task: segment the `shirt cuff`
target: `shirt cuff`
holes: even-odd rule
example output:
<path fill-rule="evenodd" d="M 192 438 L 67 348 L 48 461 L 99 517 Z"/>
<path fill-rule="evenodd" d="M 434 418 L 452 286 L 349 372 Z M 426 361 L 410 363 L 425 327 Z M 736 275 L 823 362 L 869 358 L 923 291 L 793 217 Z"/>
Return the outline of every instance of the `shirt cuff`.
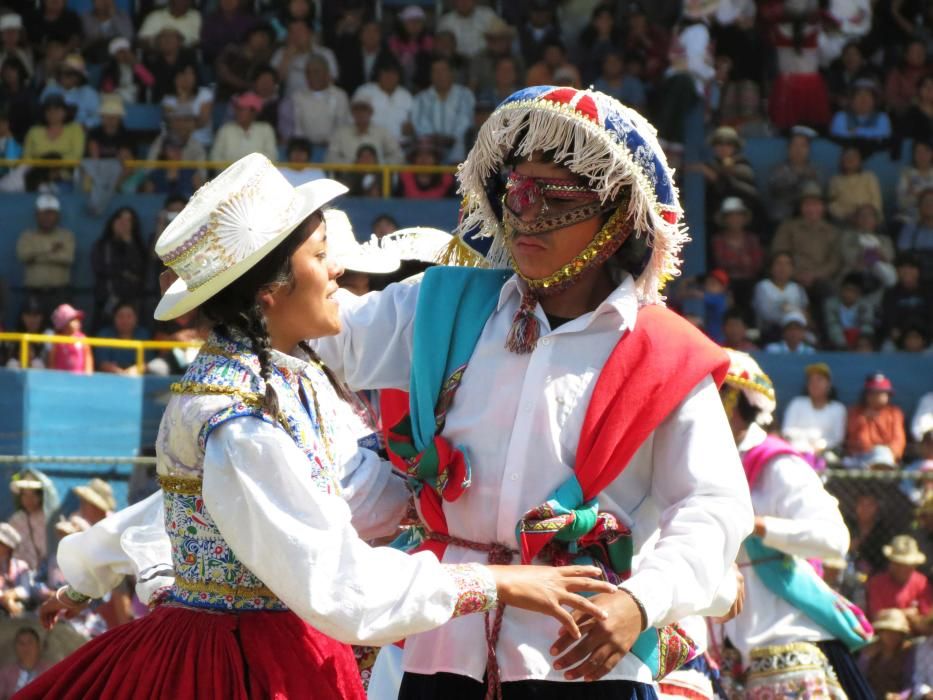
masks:
<path fill-rule="evenodd" d="M 658 627 L 669 611 L 673 593 L 671 582 L 660 573 L 653 571 L 646 571 L 635 574 L 619 586 L 633 595 L 643 606 L 645 613 L 648 627 Z"/>
<path fill-rule="evenodd" d="M 799 527 L 796 522 L 790 519 L 764 516 L 765 529 L 765 533 L 762 539 L 763 544 L 769 547 L 779 550 L 784 553 L 788 553 L 793 547 L 793 542 L 799 537 Z"/>
<path fill-rule="evenodd" d="M 457 597 L 451 617 L 459 617 L 468 614 L 486 612 L 495 608 L 498 604 L 497 589 L 495 581 L 490 570 L 483 565 L 470 563 L 453 565 L 449 564 L 442 565 L 454 581 Z"/>

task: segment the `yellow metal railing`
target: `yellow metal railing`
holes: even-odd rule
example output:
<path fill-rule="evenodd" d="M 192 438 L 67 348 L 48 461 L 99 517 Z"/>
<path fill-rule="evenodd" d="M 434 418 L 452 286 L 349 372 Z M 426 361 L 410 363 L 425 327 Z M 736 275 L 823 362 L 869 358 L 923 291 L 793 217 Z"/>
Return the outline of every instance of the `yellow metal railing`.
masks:
<path fill-rule="evenodd" d="M 128 340 L 108 338 L 80 337 L 24 333 L 0 332 L 0 342 L 15 342 L 20 344 L 20 366 L 24 369 L 29 369 L 29 345 L 34 344 L 74 344 L 81 343 L 94 347 L 105 347 L 123 349 L 133 349 L 136 353 L 136 367 L 141 375 L 145 370 L 144 351 L 183 348 L 197 348 L 201 346 L 202 342 L 186 341 L 174 341 Z"/>
<path fill-rule="evenodd" d="M 371 165 L 350 163 L 301 163 L 279 162 L 276 166 L 295 170 L 314 169 L 335 172 L 366 173 L 375 173 L 381 175 L 383 197 L 387 198 L 391 196 L 393 174 L 404 172 L 431 174 L 456 173 L 456 167 L 440 165 L 382 164 Z M 197 169 L 220 170 L 228 166 L 231 162 L 217 161 L 178 161 L 148 160 L 126 160 L 122 163 L 132 170 L 175 169 L 182 168 Z M 25 166 L 41 168 L 71 168 L 79 166 L 81 161 L 77 160 L 33 159 L 0 159 L 0 167 L 12 167 Z"/>

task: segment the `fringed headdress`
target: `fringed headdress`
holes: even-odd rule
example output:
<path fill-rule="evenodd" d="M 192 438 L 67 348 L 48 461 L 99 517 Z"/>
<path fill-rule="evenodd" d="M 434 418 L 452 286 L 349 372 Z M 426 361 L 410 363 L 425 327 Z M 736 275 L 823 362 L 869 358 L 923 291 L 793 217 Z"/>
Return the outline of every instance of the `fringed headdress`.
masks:
<path fill-rule="evenodd" d="M 756 422 L 762 426 L 768 426 L 773 420 L 773 414 L 776 409 L 776 396 L 772 380 L 749 354 L 727 348 L 730 364 L 724 383 L 735 391 L 743 393 L 750 404 L 758 410 L 759 414 Z M 734 407 L 726 406 L 726 411 L 729 415 Z"/>
<path fill-rule="evenodd" d="M 501 203 L 495 200 L 499 177 L 507 159 L 526 157 L 537 151 L 553 153 L 554 161 L 587 180 L 603 207 L 620 200 L 626 209 L 625 221 L 635 237 L 645 236 L 652 251 L 649 260 L 635 283 L 640 304 L 663 304 L 661 292 L 666 282 L 679 274 L 679 252 L 688 239 L 673 177 L 653 128 L 641 115 L 601 92 L 564 87 L 540 86 L 519 90 L 500 104 L 480 130 L 475 144 L 458 170 L 459 191 L 463 198 L 463 214 L 457 230 L 459 237 L 450 247 L 455 252 L 467 238 L 494 238 L 484 261 L 493 268 L 510 268 L 508 244 L 503 235 Z"/>

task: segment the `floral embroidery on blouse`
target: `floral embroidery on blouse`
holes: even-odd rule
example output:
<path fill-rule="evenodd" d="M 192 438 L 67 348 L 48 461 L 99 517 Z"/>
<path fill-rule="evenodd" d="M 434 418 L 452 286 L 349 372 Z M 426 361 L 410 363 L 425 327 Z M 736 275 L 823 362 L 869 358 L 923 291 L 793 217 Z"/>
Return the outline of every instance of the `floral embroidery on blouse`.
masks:
<path fill-rule="evenodd" d="M 482 565 L 470 563 L 454 565 L 444 564 L 444 568 L 454 581 L 458 597 L 451 617 L 457 617 L 469 614 L 485 612 L 494 609 L 497 605 L 497 591 L 494 579 L 488 569 Z"/>

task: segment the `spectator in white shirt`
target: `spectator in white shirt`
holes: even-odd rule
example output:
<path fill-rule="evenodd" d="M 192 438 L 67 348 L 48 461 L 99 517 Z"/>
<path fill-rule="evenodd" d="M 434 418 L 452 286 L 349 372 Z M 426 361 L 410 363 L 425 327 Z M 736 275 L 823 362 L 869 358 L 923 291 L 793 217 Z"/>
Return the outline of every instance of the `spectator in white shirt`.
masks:
<path fill-rule="evenodd" d="M 394 61 L 383 61 L 376 67 L 376 81 L 364 84 L 358 88 L 354 94 L 354 98 L 367 98 L 373 107 L 373 124 L 384 128 L 400 141 L 412 131 L 410 122 L 413 100 L 411 93 L 401 85 L 401 67 Z"/>
<path fill-rule="evenodd" d="M 485 47 L 485 33 L 491 24 L 497 17 L 494 11 L 488 7 L 478 6 L 476 0 L 454 0 L 454 10 L 443 15 L 438 24 L 437 31 L 448 31 L 454 34 L 459 52 L 468 57 L 472 57 L 480 53 Z"/>
<path fill-rule="evenodd" d="M 806 395 L 796 397 L 790 401 L 785 411 L 782 431 L 785 438 L 799 451 L 818 455 L 841 449 L 845 438 L 847 411 L 845 406 L 835 399 L 831 370 L 826 363 L 814 363 L 805 367 L 806 379 Z"/>
<path fill-rule="evenodd" d="M 916 442 L 922 442 L 925 435 L 933 430 L 933 391 L 921 396 L 911 422 L 911 435 Z"/>
<path fill-rule="evenodd" d="M 268 123 L 255 121 L 263 106 L 262 99 L 254 93 L 246 92 L 234 98 L 234 120 L 226 123 L 219 130 L 211 150 L 211 160 L 226 162 L 235 161 L 253 152 L 261 153 L 274 162 L 278 160 L 275 131 Z"/>
<path fill-rule="evenodd" d="M 443 58 L 436 58 L 431 65 L 431 86 L 418 94 L 415 98 L 412 113 L 412 122 L 415 134 L 420 138 L 432 138 L 442 154 L 442 160 L 446 163 L 458 163 L 464 158 L 464 140 L 467 131 L 473 123 L 475 100 L 472 92 L 464 86 L 454 84 L 452 67 L 449 61 Z"/>
<path fill-rule="evenodd" d="M 318 56 L 324 59 L 329 70 L 331 80 L 336 80 L 339 75 L 338 66 L 334 53 L 325 47 L 315 45 L 313 32 L 305 21 L 296 19 L 289 23 L 284 46 L 276 51 L 271 61 L 284 85 L 284 92 L 286 97 L 292 96 L 295 92 L 304 89 L 306 85 L 306 67 L 311 57 Z"/>
<path fill-rule="evenodd" d="M 285 140 L 295 136 L 307 138 L 312 144 L 314 150 L 312 160 L 317 161 L 323 157 L 332 136 L 338 128 L 350 121 L 349 101 L 345 92 L 332 84 L 332 77 L 328 69 L 327 61 L 321 56 L 316 55 L 309 58 L 306 69 L 306 82 L 304 87 L 283 100 L 279 108 L 279 136 Z"/>
<path fill-rule="evenodd" d="M 794 269 L 793 258 L 787 252 L 778 252 L 772 256 L 769 277 L 757 283 L 754 289 L 752 305 L 757 317 L 758 329 L 774 338 L 785 314 L 794 309 L 802 310 L 808 308 L 808 299 L 805 289 L 792 280 Z"/>
<path fill-rule="evenodd" d="M 161 9 L 154 10 L 147 15 L 139 31 L 139 39 L 146 45 L 151 45 L 156 36 L 165 28 L 174 28 L 183 36 L 185 45 L 189 47 L 197 44 L 199 40 L 202 22 L 200 12 L 196 9 L 192 9 L 190 0 L 168 0 L 167 6 Z"/>
<path fill-rule="evenodd" d="M 384 128 L 372 124 L 373 107 L 366 96 L 355 96 L 351 102 L 350 107 L 353 123 L 337 130 L 331 139 L 325 160 L 329 163 L 351 163 L 356 157 L 361 145 L 370 145 L 375 149 L 378 162 L 396 164 L 402 162 L 403 156 L 399 141 Z"/>

